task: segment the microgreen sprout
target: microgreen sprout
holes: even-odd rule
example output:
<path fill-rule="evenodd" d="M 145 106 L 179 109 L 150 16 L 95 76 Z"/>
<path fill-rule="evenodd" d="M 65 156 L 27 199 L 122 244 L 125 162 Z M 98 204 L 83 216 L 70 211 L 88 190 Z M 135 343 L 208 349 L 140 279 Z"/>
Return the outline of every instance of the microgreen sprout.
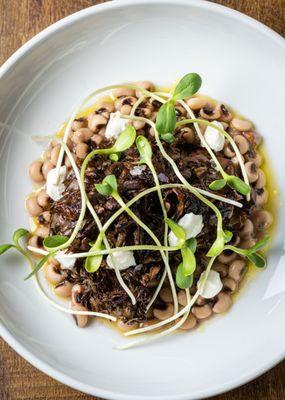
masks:
<path fill-rule="evenodd" d="M 211 127 L 215 129 L 221 134 L 225 136 L 229 141 L 234 149 L 236 154 L 238 158 L 244 180 L 242 180 L 238 177 L 233 175 L 229 175 L 224 171 L 216 157 L 208 145 L 207 149 L 211 155 L 215 162 L 222 176 L 222 179 L 213 181 L 209 186 L 209 188 L 216 191 L 223 189 L 226 184 L 240 193 L 248 197 L 250 194 L 250 187 L 247 174 L 239 150 L 231 136 L 225 131 L 214 124 L 208 121 L 202 119 L 194 118 L 189 119 L 185 119 L 177 123 L 176 127 L 191 123 L 197 123 L 206 125 Z M 206 141 L 203 139 L 204 143 Z"/>
<path fill-rule="evenodd" d="M 0 245 L 0 255 L 4 254 L 6 252 L 11 249 L 15 249 L 25 257 L 33 268 L 33 263 L 28 253 L 23 248 L 20 243 L 20 239 L 27 237 L 29 233 L 29 231 L 23 228 L 19 228 L 14 232 L 12 237 L 13 241 L 13 243 L 6 244 Z"/>
<path fill-rule="evenodd" d="M 259 250 L 264 247 L 269 243 L 270 239 L 270 237 L 264 237 L 264 238 L 255 244 L 255 245 L 248 249 L 243 249 L 239 248 L 229 245 L 225 246 L 224 250 L 230 250 L 236 253 L 244 256 L 248 258 L 256 267 L 260 268 L 264 268 L 266 265 L 266 261 L 264 257 L 258 253 L 258 249 Z"/>
<path fill-rule="evenodd" d="M 183 100 L 191 96 L 192 96 L 199 91 L 200 87 L 201 87 L 202 81 L 201 76 L 196 73 L 188 73 L 181 79 L 175 88 L 172 98 L 174 100 Z"/>

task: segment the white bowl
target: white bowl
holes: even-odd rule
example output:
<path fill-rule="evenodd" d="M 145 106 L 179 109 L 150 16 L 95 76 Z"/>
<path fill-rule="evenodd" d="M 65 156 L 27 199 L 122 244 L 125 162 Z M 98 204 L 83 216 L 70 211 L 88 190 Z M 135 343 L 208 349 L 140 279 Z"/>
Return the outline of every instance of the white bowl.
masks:
<path fill-rule="evenodd" d="M 166 86 L 187 72 L 196 71 L 203 76 L 202 92 L 229 104 L 256 123 L 257 128 L 264 137 L 280 188 L 285 186 L 284 161 L 284 77 L 285 63 L 284 40 L 265 26 L 235 11 L 207 2 L 183 0 L 130 1 L 110 2 L 86 9 L 56 23 L 35 37 L 14 54 L 0 69 L 0 121 L 12 126 L 3 129 L 0 141 L 0 218 L 1 226 L 0 243 L 8 241 L 15 228 L 27 225 L 27 217 L 23 209 L 24 198 L 31 187 L 26 171 L 30 161 L 38 157 L 42 149 L 32 141 L 31 136 L 50 134 L 56 131 L 80 99 L 94 89 L 112 83 L 148 79 Z M 27 267 L 17 255 L 8 253 L 1 257 L 0 280 L 0 334 L 21 355 L 38 368 L 69 386 L 100 397 L 112 399 L 154 399 L 173 400 L 202 398 L 231 389 L 261 374 L 282 359 L 285 353 L 285 292 L 264 300 L 264 294 L 282 253 L 284 234 L 285 212 L 281 206 L 278 222 L 277 234 L 269 258 L 269 266 L 248 285 L 227 315 L 214 319 L 200 330 L 182 335 L 177 334 L 150 345 L 123 352 L 115 350 L 114 345 L 128 341 L 98 322 L 83 330 L 76 327 L 72 318 L 53 309 L 38 294 L 32 281 L 24 282 L 23 278 L 27 273 Z"/>

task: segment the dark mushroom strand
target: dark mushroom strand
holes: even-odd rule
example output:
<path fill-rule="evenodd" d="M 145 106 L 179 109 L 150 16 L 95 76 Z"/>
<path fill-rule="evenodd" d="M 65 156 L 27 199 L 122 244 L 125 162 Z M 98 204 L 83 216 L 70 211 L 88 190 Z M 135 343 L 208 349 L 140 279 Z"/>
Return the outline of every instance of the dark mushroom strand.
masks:
<path fill-rule="evenodd" d="M 45 271 L 46 277 L 58 295 L 71 299 L 73 308 L 82 311 L 87 310 L 107 313 L 117 317 L 119 329 L 125 331 L 165 320 L 173 315 L 173 296 L 166 280 L 151 308 L 147 308 L 162 277 L 164 266 L 159 251 L 136 251 L 136 266 L 121 271 L 122 277 L 136 298 L 136 304 L 132 304 L 128 296 L 119 283 L 113 270 L 108 267 L 104 258 L 99 270 L 91 274 L 84 269 L 84 260 L 78 258 L 73 268 L 69 269 L 50 256 Z M 251 189 L 251 198 L 248 203 L 239 193 L 227 186 L 216 194 L 242 203 L 242 209 L 218 200 L 212 200 L 221 213 L 224 227 L 234 234 L 230 244 L 246 249 L 252 246 L 264 236 L 265 231 L 273 222 L 272 215 L 264 207 L 268 197 L 265 174 L 261 168 L 262 159 L 257 150 L 261 138 L 254 131 L 250 122 L 236 117 L 222 104 L 216 104 L 201 96 L 188 98 L 187 104 L 197 118 L 207 121 L 218 121 L 233 139 L 242 155 Z M 57 164 L 61 146 L 55 138 L 40 160 L 33 162 L 29 168 L 30 178 L 42 188 L 32 193 L 26 201 L 27 210 L 37 225 L 29 240 L 29 245 L 41 249 L 43 240 L 50 235 L 61 235 L 70 236 L 78 220 L 81 208 L 81 195 L 77 180 L 68 157 L 64 156 L 63 164 L 67 169 L 62 197 L 55 201 L 49 198 L 44 186 L 48 174 Z M 154 122 L 162 103 L 156 98 L 148 97 L 140 91 L 129 88 L 120 88 L 113 91 L 114 100 L 105 98 L 97 102 L 94 111 L 73 121 L 67 142 L 68 146 L 79 169 L 88 153 L 95 149 L 110 148 L 114 142 L 106 136 L 106 128 L 113 112 L 146 118 Z M 152 174 L 145 165 L 141 165 L 137 148 L 131 147 L 116 160 L 102 154 L 93 158 L 88 165 L 85 175 L 85 185 L 88 198 L 103 225 L 120 207 L 117 201 L 112 198 L 103 196 L 95 190 L 95 184 L 100 183 L 107 175 L 114 174 L 117 179 L 119 193 L 125 203 L 141 192 L 155 185 Z M 163 143 L 167 153 L 176 163 L 184 178 L 195 187 L 209 191 L 209 184 L 221 177 L 206 149 L 202 147 L 193 122 L 176 128 L 173 143 Z M 215 298 L 206 299 L 199 296 L 193 308 L 180 328 L 186 330 L 191 329 L 212 314 L 225 312 L 231 305 L 231 294 L 237 291 L 247 267 L 244 257 L 226 249 L 219 255 L 212 268 L 221 275 L 223 290 Z M 197 238 L 196 258 L 198 262 L 190 292 L 196 293 L 198 279 L 208 263 L 205 256 L 215 239 L 217 219 L 208 208 L 184 188 L 177 188 L 162 190 L 163 200 L 169 217 L 176 222 L 187 213 L 201 214 L 206 223 Z M 134 245 L 153 244 L 152 238 L 126 213 L 122 213 L 105 233 L 111 248 Z M 158 195 L 154 192 L 145 196 L 132 206 L 132 210 L 152 231 L 163 244 L 164 222 Z M 152 145 L 154 165 L 160 184 L 180 183 L 170 165 L 162 156 L 156 145 L 154 128 L 140 120 L 131 122 L 139 135 L 146 136 Z M 91 214 L 87 210 L 80 230 L 68 250 L 74 253 L 87 251 L 100 232 Z M 241 177 L 240 165 L 231 144 L 226 140 L 222 150 L 215 153 L 223 169 L 227 174 Z M 177 122 L 187 119 L 187 111 L 177 100 L 174 104 Z M 179 251 L 169 253 L 169 261 L 174 273 L 182 258 Z M 187 305 L 185 291 L 178 290 L 178 301 L 181 306 Z M 89 316 L 81 315 L 76 317 L 79 327 L 86 325 Z M 151 82 L 141 82 L 137 85 L 150 91 L 156 90 Z M 207 127 L 200 123 L 200 130 L 204 134 Z"/>

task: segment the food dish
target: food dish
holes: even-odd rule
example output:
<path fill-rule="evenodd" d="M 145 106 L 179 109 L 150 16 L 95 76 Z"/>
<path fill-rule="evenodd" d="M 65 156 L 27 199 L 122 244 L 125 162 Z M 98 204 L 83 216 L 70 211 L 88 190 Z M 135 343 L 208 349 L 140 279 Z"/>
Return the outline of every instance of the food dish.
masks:
<path fill-rule="evenodd" d="M 91 93 L 50 142 L 40 158 L 31 163 L 28 172 L 36 187 L 26 200 L 26 207 L 31 219 L 31 232 L 22 228 L 16 230 L 13 236 L 13 244 L 0 244 L 0 255 L 10 250 L 17 250 L 31 263 L 32 271 L 27 278 L 45 271 L 46 278 L 53 287 L 54 293 L 66 299 L 71 298 L 71 306 L 65 311 L 74 315 L 78 326 L 85 327 L 90 316 L 110 319 L 126 336 L 154 331 L 153 336 L 139 340 L 137 344 L 155 340 L 179 329 L 191 330 L 213 314 L 221 314 L 228 310 L 232 302 L 231 295 L 236 293 L 250 263 L 260 269 L 266 266 L 265 258 L 259 253 L 270 241 L 267 231 L 273 223 L 273 216 L 266 208 L 269 197 L 259 149 L 261 138 L 250 121 L 239 118 L 224 105 L 198 95 L 202 80 L 198 73 L 187 73 L 170 92 L 161 92 L 149 81 L 108 86 Z M 83 105 L 103 92 L 106 96 L 97 100 L 90 110 L 81 112 Z M 52 301 L 35 276 L 36 283 L 46 298 Z M 30 255 L 41 257 L 36 266 Z M 22 245 L 19 238 L 28 237 L 27 245 Z M 136 341 L 124 347 L 136 346 Z"/>
<path fill-rule="evenodd" d="M 143 77 L 159 83 L 170 82 L 190 70 L 199 71 L 205 79 L 204 92 L 231 105 L 257 124 L 257 128 L 264 138 L 279 187 L 284 185 L 282 139 L 282 107 L 284 52 L 283 40 L 263 26 L 233 11 L 205 2 L 157 2 L 113 3 L 86 10 L 50 28 L 18 52 L 1 70 L 1 96 L 6 100 L 0 104 L 1 121 L 13 126 L 12 134 L 6 128 L 1 138 L 0 178 L 1 188 L 1 244 L 17 226 L 28 225 L 23 213 L 23 202 L 29 183 L 26 174 L 26 165 L 40 153 L 40 146 L 29 139 L 31 135 L 45 135 L 55 132 L 77 102 L 95 87 L 100 87 L 108 82 L 135 81 Z M 69 316 L 64 317 L 39 300 L 31 281 L 23 282 L 27 269 L 20 259 L 7 253 L 1 257 L 1 334 L 18 352 L 43 371 L 73 387 L 104 398 L 144 398 L 183 399 L 207 397 L 241 384 L 265 371 L 284 356 L 284 321 L 280 318 L 284 306 L 282 293 L 264 300 L 264 293 L 282 254 L 284 211 L 280 209 L 274 245 L 269 254 L 268 268 L 253 280 L 227 316 L 213 319 L 202 332 L 194 331 L 177 339 L 176 335 L 144 347 L 120 353 L 112 348 L 119 342 L 126 343 L 116 332 L 98 324 L 91 329 L 79 330 Z M 167 53 L 149 45 L 145 38 L 145 31 L 160 44 L 160 49 L 171 48 L 173 57 L 169 58 Z M 147 70 L 144 63 L 138 62 L 138 50 L 150 57 Z M 211 376 L 212 380 L 205 385 L 205 376 Z M 152 385 L 154 375 L 158 386 Z M 243 61 L 239 58 L 236 54 L 243 54 Z M 15 186 L 20 196 L 15 197 Z M 128 54 L 127 61 L 121 54 Z M 200 31 L 201 24 L 207 28 Z"/>

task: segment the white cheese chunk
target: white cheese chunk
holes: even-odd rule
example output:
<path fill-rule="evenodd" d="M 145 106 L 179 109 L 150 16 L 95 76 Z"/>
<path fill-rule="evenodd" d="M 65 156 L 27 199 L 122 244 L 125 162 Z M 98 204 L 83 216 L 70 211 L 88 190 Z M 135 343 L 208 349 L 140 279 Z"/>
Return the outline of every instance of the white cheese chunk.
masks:
<path fill-rule="evenodd" d="M 60 263 L 62 268 L 69 269 L 71 269 L 74 265 L 76 261 L 76 258 L 74 257 L 69 257 L 67 258 L 62 256 L 66 254 L 65 251 L 59 251 L 57 255 L 54 256 L 55 259 Z"/>
<path fill-rule="evenodd" d="M 108 255 L 106 260 L 109 267 L 110 268 L 114 269 L 116 265 L 119 270 L 123 270 L 136 265 L 136 262 L 132 251 L 118 251 L 112 254 L 112 258 L 110 254 Z M 114 267 L 113 261 L 114 260 L 115 265 Z"/>
<path fill-rule="evenodd" d="M 186 239 L 188 239 L 196 237 L 202 230 L 204 225 L 202 215 L 197 215 L 193 213 L 187 213 L 178 221 L 178 225 L 182 226 L 185 229 L 186 233 Z M 177 238 L 172 231 L 170 231 L 169 236 L 169 242 L 170 246 L 175 246 L 179 243 Z"/>
<path fill-rule="evenodd" d="M 214 128 L 210 126 L 208 126 L 204 134 L 204 138 L 207 143 L 212 150 L 216 151 L 220 151 L 223 149 L 225 142 L 225 137 L 219 131 Z M 213 124 L 222 129 L 223 129 L 223 125 L 220 122 L 216 121 L 212 121 Z"/>
<path fill-rule="evenodd" d="M 223 286 L 219 273 L 213 270 L 210 270 L 209 273 L 208 277 L 200 294 L 203 298 L 209 299 L 214 297 L 222 290 Z M 204 271 L 201 275 L 197 285 L 198 286 L 198 290 L 200 290 L 203 281 L 205 277 L 205 273 Z"/>
<path fill-rule="evenodd" d="M 106 127 L 105 136 L 108 139 L 117 139 L 119 135 L 126 127 L 128 123 L 127 119 L 120 118 L 120 114 L 117 110 L 117 112 L 113 113 L 110 114 L 110 118 Z"/>
<path fill-rule="evenodd" d="M 63 166 L 59 168 L 59 170 L 55 168 L 49 171 L 47 175 L 46 184 L 46 191 L 50 198 L 51 198 L 55 201 L 59 200 L 62 196 L 63 193 L 65 189 L 65 187 L 63 183 L 65 179 L 67 170 L 66 166 Z"/>

